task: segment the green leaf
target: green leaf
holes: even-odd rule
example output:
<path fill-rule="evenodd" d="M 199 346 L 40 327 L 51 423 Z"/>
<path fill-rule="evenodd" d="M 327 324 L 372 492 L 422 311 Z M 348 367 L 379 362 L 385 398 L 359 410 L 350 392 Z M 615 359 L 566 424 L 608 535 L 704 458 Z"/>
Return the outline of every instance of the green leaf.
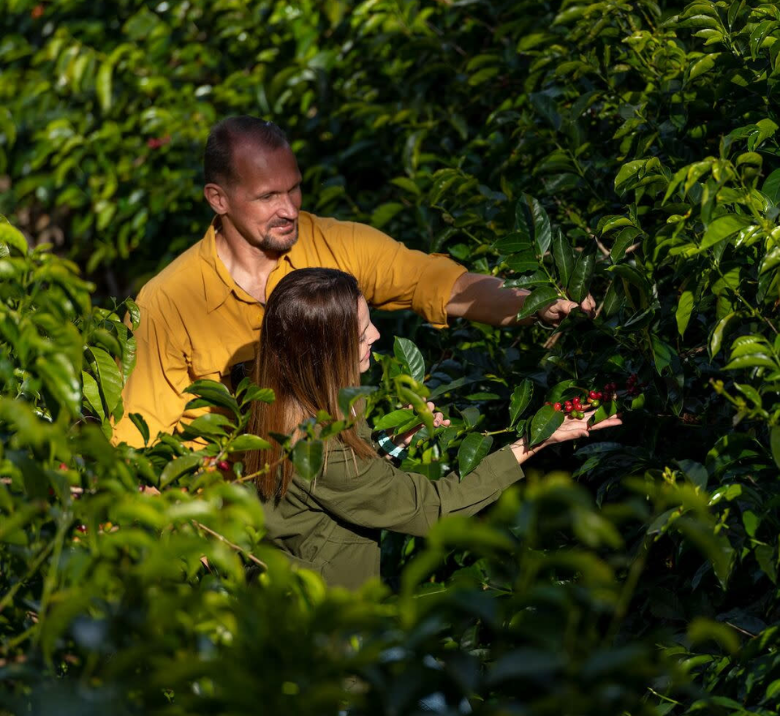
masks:
<path fill-rule="evenodd" d="M 17 229 L 9 223 L 0 223 L 0 242 L 6 245 L 21 255 L 26 256 L 28 252 L 28 244 L 23 234 Z"/>
<path fill-rule="evenodd" d="M 247 451 L 262 450 L 268 450 L 272 447 L 268 441 L 258 436 L 249 434 L 245 434 L 238 437 L 229 444 L 228 449 L 230 453 Z"/>
<path fill-rule="evenodd" d="M 705 56 L 697 60 L 690 66 L 690 70 L 688 76 L 688 80 L 689 82 L 713 68 L 716 60 L 720 55 L 720 53 L 714 53 Z"/>
<path fill-rule="evenodd" d="M 492 444 L 493 440 L 492 436 L 485 436 L 478 433 L 470 433 L 464 439 L 459 448 L 457 456 L 461 480 L 469 473 L 473 471 L 482 460 L 488 453 Z"/>
<path fill-rule="evenodd" d="M 673 527 L 682 534 L 700 550 L 710 563 L 724 590 L 725 590 L 734 562 L 734 551 L 727 537 L 722 533 L 716 534 L 712 525 L 699 518 L 684 516 L 673 523 Z"/>
<path fill-rule="evenodd" d="M 571 299 L 580 304 L 588 295 L 592 278 L 595 270 L 595 263 L 596 257 L 594 251 L 585 249 L 581 252 L 578 258 L 568 286 L 568 292 Z"/>
<path fill-rule="evenodd" d="M 705 232 L 700 248 L 705 249 L 710 248 L 721 241 L 727 239 L 735 234 L 751 223 L 750 219 L 746 217 L 734 214 L 727 214 L 716 218 L 709 224 Z"/>
<path fill-rule="evenodd" d="M 377 388 L 373 386 L 354 386 L 340 389 L 338 396 L 338 404 L 344 418 L 349 419 L 354 415 L 353 407 L 355 402 L 375 392 Z"/>
<path fill-rule="evenodd" d="M 549 285 L 550 281 L 549 277 L 541 271 L 536 271 L 535 273 L 528 275 L 510 279 L 504 281 L 503 286 L 507 288 L 527 288 L 532 286 Z"/>
<path fill-rule="evenodd" d="M 105 115 L 110 110 L 112 102 L 112 87 L 113 65 L 111 61 L 107 60 L 102 63 L 99 69 L 96 77 L 95 86 L 98 99 L 102 111 Z"/>
<path fill-rule="evenodd" d="M 617 237 L 610 253 L 610 257 L 613 263 L 617 263 L 624 258 L 626 251 L 634 242 L 635 238 L 642 232 L 634 227 L 626 227 Z"/>
<path fill-rule="evenodd" d="M 748 355 L 744 355 L 730 361 L 724 368 L 726 370 L 731 370 L 744 369 L 758 367 L 766 367 L 776 369 L 779 367 L 776 361 L 771 357 L 765 354 L 758 353 Z"/>
<path fill-rule="evenodd" d="M 596 409 L 596 411 L 590 420 L 593 425 L 597 424 L 604 420 L 617 414 L 617 404 L 615 400 L 603 403 Z M 644 399 L 644 396 L 639 396 L 643 399 Z"/>
<path fill-rule="evenodd" d="M 575 267 L 576 260 L 575 253 L 568 238 L 564 235 L 560 229 L 556 228 L 552 235 L 552 252 L 558 274 L 559 281 L 561 286 L 567 287 Z"/>
<path fill-rule="evenodd" d="M 543 406 L 534 416 L 531 422 L 530 433 L 531 440 L 530 447 L 533 447 L 547 439 L 563 424 L 566 415 L 561 411 L 555 411 L 553 406 Z"/>
<path fill-rule="evenodd" d="M 502 237 L 493 243 L 493 247 L 497 252 L 503 255 L 507 255 L 524 252 L 534 252 L 534 245 L 530 236 L 524 233 L 519 232 L 515 232 Z"/>
<path fill-rule="evenodd" d="M 710 641 L 714 641 L 726 651 L 731 654 L 736 654 L 740 648 L 740 640 L 735 630 L 731 627 L 723 623 L 699 616 L 694 618 L 688 626 L 688 638 L 692 645 L 698 645 L 704 642 Z M 742 704 L 737 704 L 738 710 L 743 711 Z"/>
<path fill-rule="evenodd" d="M 318 474 L 323 464 L 324 448 L 322 440 L 312 439 L 301 439 L 294 445 L 291 455 L 292 462 L 298 475 L 305 480 L 310 481 Z"/>
<path fill-rule="evenodd" d="M 676 351 L 667 343 L 654 333 L 650 336 L 655 366 L 659 375 L 662 375 L 663 371 L 672 364 L 677 355 Z"/>
<path fill-rule="evenodd" d="M 194 382 L 189 386 L 185 388 L 183 392 L 199 396 L 187 404 L 185 409 L 191 409 L 205 407 L 221 407 L 229 409 L 238 417 L 240 417 L 241 412 L 237 402 L 230 393 L 225 385 L 219 382 L 207 379 L 201 379 Z"/>
<path fill-rule="evenodd" d="M 425 377 L 425 364 L 422 354 L 415 344 L 409 339 L 399 337 L 395 337 L 394 346 L 394 355 L 401 363 L 407 373 L 418 382 L 423 382 Z"/>
<path fill-rule="evenodd" d="M 677 461 L 678 465 L 683 471 L 692 484 L 701 489 L 706 489 L 709 477 L 706 467 L 700 463 L 689 459 L 682 459 Z"/>
<path fill-rule="evenodd" d="M 777 27 L 778 23 L 772 20 L 764 20 L 756 25 L 752 30 L 749 39 L 749 44 L 751 57 L 753 60 L 757 59 L 758 53 L 761 48 L 763 43 L 767 36 L 773 29 Z"/>
<path fill-rule="evenodd" d="M 759 277 L 768 272 L 776 270 L 780 265 L 780 247 L 777 246 L 768 251 L 762 260 L 759 269 Z"/>
<path fill-rule="evenodd" d="M 530 252 L 522 252 L 508 256 L 505 260 L 507 266 L 512 272 L 521 273 L 536 272 L 539 267 L 539 263 L 534 253 Z M 546 282 L 549 283 L 549 278 Z"/>
<path fill-rule="evenodd" d="M 399 410 L 395 410 L 383 416 L 375 423 L 374 428 L 377 430 L 385 430 L 405 424 L 415 417 L 416 413 L 410 409 L 401 409 Z"/>
<path fill-rule="evenodd" d="M 725 316 L 718 322 L 710 335 L 708 346 L 711 360 L 719 353 L 721 348 L 725 331 L 730 321 L 737 315 L 733 312 Z"/>
<path fill-rule="evenodd" d="M 196 418 L 189 423 L 183 426 L 185 433 L 205 437 L 217 438 L 226 436 L 228 430 L 233 430 L 235 426 L 228 417 L 220 413 L 209 413 Z"/>
<path fill-rule="evenodd" d="M 35 369 L 46 388 L 55 399 L 59 405 L 75 416 L 80 413 L 82 396 L 81 387 L 77 372 L 64 354 L 60 353 L 54 353 L 44 356 L 38 356 L 35 361 Z"/>
<path fill-rule="evenodd" d="M 780 167 L 770 173 L 765 180 L 761 191 L 768 196 L 772 202 L 776 205 L 780 202 Z"/>
<path fill-rule="evenodd" d="M 447 383 L 438 386 L 431 391 L 429 398 L 431 400 L 440 396 L 458 389 L 463 386 L 476 382 L 476 379 L 472 378 L 461 377 Z"/>
<path fill-rule="evenodd" d="M 113 415 L 121 399 L 121 395 L 123 386 L 123 381 L 121 373 L 114 358 L 103 349 L 92 345 L 89 350 L 93 357 L 97 366 L 98 375 L 101 389 L 109 415 Z"/>
<path fill-rule="evenodd" d="M 201 456 L 194 454 L 189 454 L 178 458 L 168 463 L 164 469 L 160 476 L 160 488 L 165 487 L 177 479 L 193 469 L 200 464 Z"/>
<path fill-rule="evenodd" d="M 516 204 L 516 224 L 517 232 L 528 239 L 529 243 L 533 245 L 537 256 L 542 257 L 548 251 L 552 237 L 550 221 L 546 212 L 536 199 L 527 194 L 523 194 Z"/>
<path fill-rule="evenodd" d="M 780 468 L 780 426 L 775 426 L 770 429 L 770 447 L 772 455 L 777 466 Z"/>
<path fill-rule="evenodd" d="M 127 416 L 139 431 L 144 442 L 144 446 L 148 444 L 150 436 L 150 432 L 147 424 L 141 414 L 137 413 L 131 413 Z"/>
<path fill-rule="evenodd" d="M 685 290 L 680 297 L 675 315 L 679 334 L 683 336 L 688 325 L 694 305 L 694 295 L 692 291 Z"/>
<path fill-rule="evenodd" d="M 521 320 L 530 316 L 557 301 L 560 297 L 556 289 L 550 286 L 545 286 L 536 289 L 525 297 L 523 306 L 517 316 L 517 320 Z"/>
<path fill-rule="evenodd" d="M 533 395 L 533 382 L 529 379 L 525 379 L 517 386 L 516 386 L 511 397 L 509 409 L 510 413 L 510 427 L 513 426 L 522 415 L 530 403 Z"/>
<path fill-rule="evenodd" d="M 274 402 L 275 398 L 273 390 L 269 388 L 263 388 L 252 384 L 247 387 L 241 398 L 241 405 L 242 407 L 254 401 L 270 404 Z"/>
<path fill-rule="evenodd" d="M 370 223 L 373 226 L 378 229 L 382 228 L 400 212 L 404 210 L 404 205 L 398 202 L 389 202 L 379 205 L 373 212 L 371 216 Z"/>
<path fill-rule="evenodd" d="M 618 289 L 618 282 L 614 281 L 611 281 L 604 298 L 604 312 L 607 317 L 611 317 L 620 310 L 624 302 L 624 298 L 620 289 Z"/>
<path fill-rule="evenodd" d="M 635 178 L 638 173 L 646 165 L 646 160 L 634 160 L 622 165 L 615 179 L 615 190 L 620 195 L 624 194 L 627 190 L 629 185 Z"/>
<path fill-rule="evenodd" d="M 398 395 L 401 400 L 412 405 L 417 414 L 428 429 L 429 433 L 433 433 L 433 414 L 427 405 L 427 403 L 422 397 L 412 390 L 401 385 L 397 390 Z"/>
<path fill-rule="evenodd" d="M 577 381 L 573 379 L 567 379 L 559 382 L 551 388 L 545 396 L 545 401 L 554 403 L 561 401 L 567 390 L 577 385 Z"/>
<path fill-rule="evenodd" d="M 140 307 L 132 299 L 128 298 L 124 302 L 131 320 L 131 326 L 133 331 L 137 331 L 140 321 L 141 316 Z"/>
<path fill-rule="evenodd" d="M 100 390 L 96 380 L 89 374 L 82 371 L 83 394 L 89 405 L 93 413 L 103 421 L 106 417 L 104 408 L 100 394 Z"/>

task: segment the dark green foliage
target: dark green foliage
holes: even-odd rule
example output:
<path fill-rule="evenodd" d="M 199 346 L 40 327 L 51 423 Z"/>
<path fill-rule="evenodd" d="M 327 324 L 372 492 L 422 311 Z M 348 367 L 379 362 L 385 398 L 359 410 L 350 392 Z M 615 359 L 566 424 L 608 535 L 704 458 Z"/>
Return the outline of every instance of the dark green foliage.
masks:
<path fill-rule="evenodd" d="M 780 447 L 780 271 L 778 103 L 780 12 L 774 3 L 699 0 L 684 4 L 491 2 L 252 3 L 36 3 L 14 0 L 0 16 L 0 181 L 11 182 L 0 205 L 35 240 L 52 240 L 108 292 L 121 294 L 203 233 L 208 216 L 200 197 L 199 156 L 208 128 L 220 116 L 248 111 L 276 120 L 289 131 L 305 177 L 309 210 L 368 222 L 427 251 L 447 251 L 475 271 L 499 275 L 532 292 L 537 308 L 564 294 L 578 301 L 591 291 L 600 309 L 595 321 L 571 316 L 556 334 L 460 325 L 440 333 L 388 318 L 384 333 L 405 336 L 372 374 L 379 390 L 343 394 L 343 406 L 363 401 L 379 426 L 404 429 L 426 422 L 403 465 L 434 478 L 458 465 L 464 473 L 485 451 L 523 432 L 540 438 L 556 416 L 547 405 L 616 381 L 618 396 L 599 411 L 623 411 L 626 428 L 543 453 L 527 470 L 527 480 L 483 520 L 449 519 L 425 541 L 387 536 L 383 546 L 386 574 L 398 597 L 372 589 L 355 596 L 325 590 L 316 575 L 292 571 L 262 543 L 262 509 L 240 468 L 241 450 L 263 447 L 241 436 L 249 402 L 273 397 L 246 382 L 234 396 L 209 381 L 192 386 L 193 403 L 225 411 L 194 422 L 187 432 L 206 441 L 196 454 L 170 435 L 144 451 L 110 447 L 104 438 L 122 408 L 118 393 L 133 363 L 133 339 L 116 308 L 95 308 L 75 266 L 41 248 L 29 253 L 21 234 L 0 223 L 0 635 L 0 693 L 21 706 L 33 692 L 38 713 L 189 713 L 332 713 L 347 702 L 355 713 L 415 713 L 418 699 L 438 692 L 453 713 L 466 696 L 475 712 L 545 714 L 777 714 L 780 674 L 777 589 Z M 301 469 L 316 473 L 319 440 L 344 426 L 321 415 L 296 449 Z M 428 399 L 444 409 L 453 425 L 434 432 Z M 161 487 L 160 497 L 138 492 L 139 484 Z M 228 476 L 216 465 L 234 455 Z"/>

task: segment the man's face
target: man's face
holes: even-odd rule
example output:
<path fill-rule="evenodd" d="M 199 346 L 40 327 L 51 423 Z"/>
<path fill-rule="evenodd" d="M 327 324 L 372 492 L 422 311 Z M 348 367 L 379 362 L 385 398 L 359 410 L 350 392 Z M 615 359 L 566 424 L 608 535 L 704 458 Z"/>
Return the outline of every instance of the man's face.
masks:
<path fill-rule="evenodd" d="M 294 155 L 288 146 L 269 151 L 251 143 L 244 143 L 234 147 L 233 160 L 235 179 L 234 184 L 223 187 L 227 198 L 227 217 L 247 242 L 265 251 L 286 252 L 294 245 L 298 237 L 298 219 L 302 198 L 300 183 L 302 178 Z"/>

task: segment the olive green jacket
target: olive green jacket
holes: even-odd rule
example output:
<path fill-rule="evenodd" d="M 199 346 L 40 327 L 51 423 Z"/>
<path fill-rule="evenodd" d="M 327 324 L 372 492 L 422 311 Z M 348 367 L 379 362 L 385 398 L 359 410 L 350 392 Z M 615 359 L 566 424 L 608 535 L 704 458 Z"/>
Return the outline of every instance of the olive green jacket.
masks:
<path fill-rule="evenodd" d="M 502 448 L 485 458 L 476 469 L 461 480 L 455 472 L 435 481 L 416 473 L 407 473 L 395 467 L 385 458 L 355 459 L 352 452 L 334 441 L 324 470 L 310 483 L 295 475 L 287 493 L 280 501 L 265 503 L 267 537 L 292 558 L 293 562 L 319 573 L 329 585 L 356 589 L 380 572 L 380 530 L 385 529 L 415 536 L 425 536 L 436 521 L 450 514 L 472 515 L 496 500 L 503 490 L 524 476 L 510 448 Z M 367 426 L 358 431 L 363 438 L 370 437 Z"/>

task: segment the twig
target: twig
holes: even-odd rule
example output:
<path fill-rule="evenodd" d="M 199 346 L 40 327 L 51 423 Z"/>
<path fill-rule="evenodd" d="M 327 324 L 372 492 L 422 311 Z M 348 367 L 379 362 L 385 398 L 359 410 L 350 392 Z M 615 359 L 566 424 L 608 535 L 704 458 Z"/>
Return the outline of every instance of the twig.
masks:
<path fill-rule="evenodd" d="M 216 532 L 208 527 L 193 519 L 192 523 L 198 528 L 206 532 L 226 544 L 233 549 L 245 555 L 249 559 L 263 569 L 268 570 L 268 565 L 246 550 L 238 545 L 230 541 L 222 535 Z"/>
<path fill-rule="evenodd" d="M 725 622 L 726 624 L 734 629 L 739 632 L 751 638 L 755 638 L 757 635 L 753 633 L 747 631 L 741 628 L 730 622 Z"/>

